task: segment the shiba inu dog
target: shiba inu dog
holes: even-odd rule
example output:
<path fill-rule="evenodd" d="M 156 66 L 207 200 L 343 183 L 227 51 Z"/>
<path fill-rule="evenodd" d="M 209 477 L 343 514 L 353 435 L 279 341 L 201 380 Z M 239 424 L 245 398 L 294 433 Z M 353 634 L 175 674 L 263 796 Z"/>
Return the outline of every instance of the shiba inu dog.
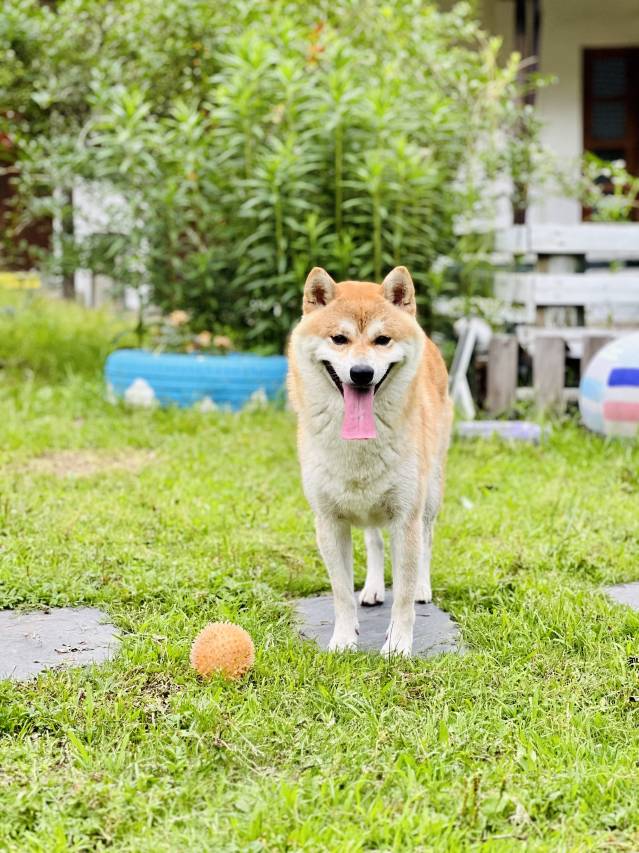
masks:
<path fill-rule="evenodd" d="M 448 395 L 446 366 L 437 348 L 416 322 L 415 290 L 408 270 L 400 266 L 392 270 L 381 284 L 352 281 L 336 283 L 324 269 L 315 268 L 309 273 L 304 289 L 302 317 L 290 339 L 288 386 L 291 403 L 298 417 L 298 445 L 304 491 L 315 515 L 318 545 L 330 577 L 334 599 L 335 621 L 330 650 L 354 649 L 357 645 L 358 621 L 353 582 L 351 526 L 364 527 L 367 553 L 367 577 L 358 601 L 365 607 L 384 602 L 384 549 L 380 527 L 390 530 L 394 598 L 386 641 L 381 653 L 412 654 L 414 601 L 431 601 L 430 560 L 434 522 L 442 499 L 445 463 L 453 412 Z"/>

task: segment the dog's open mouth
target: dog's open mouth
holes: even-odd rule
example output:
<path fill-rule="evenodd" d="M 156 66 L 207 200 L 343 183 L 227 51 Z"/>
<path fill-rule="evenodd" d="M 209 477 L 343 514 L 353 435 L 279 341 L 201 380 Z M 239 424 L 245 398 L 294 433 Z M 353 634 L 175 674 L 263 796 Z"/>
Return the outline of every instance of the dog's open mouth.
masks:
<path fill-rule="evenodd" d="M 348 383 L 344 385 L 328 360 L 323 363 L 331 379 L 338 389 L 344 399 L 344 417 L 342 425 L 341 437 L 347 440 L 360 439 L 372 439 L 377 437 L 376 425 L 373 410 L 373 397 L 388 375 L 393 365 L 390 365 L 381 379 L 375 386 L 358 387 Z"/>
<path fill-rule="evenodd" d="M 331 364 L 327 361 L 323 361 L 322 363 L 330 377 L 342 395 L 344 394 L 343 385 L 339 377 L 334 369 Z"/>
<path fill-rule="evenodd" d="M 322 363 L 333 382 L 344 397 L 344 389 L 343 384 L 333 367 L 328 361 L 323 361 Z M 380 380 L 374 387 L 374 393 L 376 393 L 389 374 L 395 363 L 391 363 L 385 373 Z M 366 392 L 369 388 L 363 388 L 362 391 Z"/>

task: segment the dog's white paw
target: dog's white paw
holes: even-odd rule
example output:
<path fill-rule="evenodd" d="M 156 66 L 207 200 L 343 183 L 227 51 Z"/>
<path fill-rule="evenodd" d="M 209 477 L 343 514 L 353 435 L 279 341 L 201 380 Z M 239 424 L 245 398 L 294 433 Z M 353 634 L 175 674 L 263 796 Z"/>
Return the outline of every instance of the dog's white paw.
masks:
<path fill-rule="evenodd" d="M 358 637 L 358 632 L 357 628 L 348 629 L 346 628 L 338 628 L 336 625 L 328 647 L 329 651 L 334 652 L 348 651 L 357 649 Z"/>
<path fill-rule="evenodd" d="M 432 589 L 430 583 L 428 584 L 419 581 L 415 593 L 415 601 L 419 603 L 428 603 L 432 602 Z"/>
<path fill-rule="evenodd" d="M 385 597 L 385 591 L 383 583 L 382 584 L 370 583 L 367 582 L 359 594 L 359 602 L 361 606 L 375 606 L 383 604 Z"/>
<path fill-rule="evenodd" d="M 411 657 L 412 653 L 413 637 L 412 630 L 400 631 L 391 624 L 388 631 L 386 640 L 380 652 L 383 656 L 388 657 L 395 655 L 406 657 Z"/>

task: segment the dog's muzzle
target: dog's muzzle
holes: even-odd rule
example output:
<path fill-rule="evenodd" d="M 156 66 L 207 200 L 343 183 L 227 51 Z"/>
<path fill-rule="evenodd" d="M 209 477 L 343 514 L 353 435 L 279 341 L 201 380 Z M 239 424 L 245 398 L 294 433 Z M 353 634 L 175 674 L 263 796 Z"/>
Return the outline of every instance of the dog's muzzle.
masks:
<path fill-rule="evenodd" d="M 332 365 L 327 361 L 323 361 L 322 363 L 331 379 L 336 386 L 342 396 L 344 394 L 342 381 L 340 379 Z M 374 391 L 376 393 L 388 376 L 395 363 L 391 363 L 380 380 L 375 386 Z"/>

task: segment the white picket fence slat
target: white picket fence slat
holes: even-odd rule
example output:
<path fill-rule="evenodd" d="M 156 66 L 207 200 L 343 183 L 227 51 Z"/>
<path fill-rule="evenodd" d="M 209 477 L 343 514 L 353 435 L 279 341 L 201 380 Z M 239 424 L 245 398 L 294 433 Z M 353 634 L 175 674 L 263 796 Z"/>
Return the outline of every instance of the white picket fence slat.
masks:
<path fill-rule="evenodd" d="M 495 247 L 497 251 L 518 254 L 532 253 L 546 255 L 584 255 L 594 252 L 600 253 L 639 255 L 639 224 L 629 223 L 582 223 L 574 225 L 526 225 L 512 226 L 497 233 Z"/>
<path fill-rule="evenodd" d="M 609 305 L 614 303 L 639 304 L 639 269 L 637 272 L 568 274 L 538 273 L 497 273 L 495 277 L 495 296 L 506 301 L 542 307 L 549 306 L 568 306 Z"/>

